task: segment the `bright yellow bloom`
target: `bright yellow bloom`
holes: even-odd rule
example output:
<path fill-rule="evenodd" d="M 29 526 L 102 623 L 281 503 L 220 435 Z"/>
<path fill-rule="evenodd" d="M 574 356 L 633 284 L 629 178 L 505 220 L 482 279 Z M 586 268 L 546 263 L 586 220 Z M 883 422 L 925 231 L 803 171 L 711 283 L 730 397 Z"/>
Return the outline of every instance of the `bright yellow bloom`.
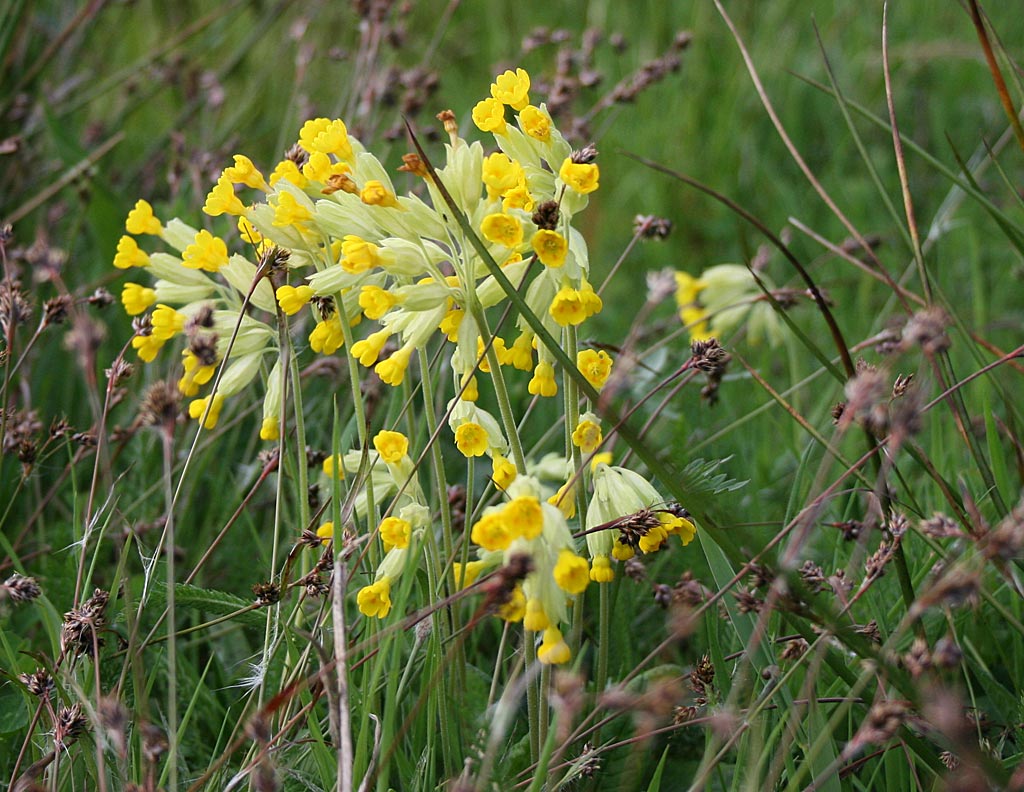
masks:
<path fill-rule="evenodd" d="M 688 545 L 693 539 L 696 533 L 696 529 L 692 521 L 680 516 L 676 516 L 666 512 L 659 514 L 659 519 L 666 530 L 668 535 L 678 535 L 683 546 Z"/>
<path fill-rule="evenodd" d="M 495 453 L 492 459 L 492 479 L 498 489 L 503 491 L 507 489 L 509 484 L 517 477 L 517 470 L 515 465 L 502 455 Z"/>
<path fill-rule="evenodd" d="M 519 118 L 523 131 L 529 136 L 546 144 L 550 139 L 552 124 L 550 117 L 540 109 L 532 105 L 528 105 L 519 112 Z"/>
<path fill-rule="evenodd" d="M 344 270 L 353 274 L 360 274 L 381 265 L 380 248 L 374 244 L 354 235 L 345 235 L 342 244 L 342 257 L 339 263 Z"/>
<path fill-rule="evenodd" d="M 228 214 L 238 216 L 244 215 L 245 206 L 235 193 L 233 184 L 224 173 L 218 179 L 215 185 L 207 195 L 202 211 L 212 217 Z"/>
<path fill-rule="evenodd" d="M 192 351 L 186 350 L 183 354 L 183 363 L 184 373 L 178 383 L 178 389 L 185 396 L 195 396 L 199 391 L 200 386 L 207 384 L 213 377 L 217 368 L 217 363 L 202 365 L 200 360 Z"/>
<path fill-rule="evenodd" d="M 595 582 L 600 583 L 607 583 L 614 580 L 614 571 L 607 555 L 597 555 L 592 560 L 592 564 L 590 572 L 590 579 Z"/>
<path fill-rule="evenodd" d="M 454 562 L 453 565 L 454 578 L 457 586 L 463 589 L 468 587 L 475 583 L 481 573 L 487 566 L 483 561 L 470 561 L 464 566 L 459 562 Z"/>
<path fill-rule="evenodd" d="M 529 598 L 525 605 L 525 611 L 523 623 L 525 629 L 536 632 L 547 629 L 550 625 L 550 621 L 546 613 L 540 600 L 536 598 Z"/>
<path fill-rule="evenodd" d="M 264 190 L 268 188 L 266 180 L 250 159 L 243 155 L 233 155 L 234 165 L 224 170 L 223 176 L 233 183 L 240 183 L 251 188 Z"/>
<path fill-rule="evenodd" d="M 374 446 L 381 458 L 388 464 L 398 464 L 408 453 L 409 440 L 403 433 L 387 430 L 381 430 L 373 439 Z"/>
<path fill-rule="evenodd" d="M 603 302 L 601 298 L 586 279 L 583 279 L 580 289 L 578 293 L 586 314 L 587 318 L 599 314 L 603 307 Z"/>
<path fill-rule="evenodd" d="M 471 531 L 471 539 L 474 543 L 487 550 L 506 550 L 515 537 L 510 531 L 500 512 L 490 512 L 475 523 Z"/>
<path fill-rule="evenodd" d="M 556 293 L 549 308 L 549 313 L 558 325 L 565 327 L 569 325 L 578 326 L 588 317 L 579 291 L 570 287 L 564 287 Z"/>
<path fill-rule="evenodd" d="M 143 313 L 151 306 L 156 303 L 157 298 L 155 290 L 142 286 L 138 284 L 129 282 L 124 284 L 122 291 L 121 300 L 127 314 L 134 316 Z"/>
<path fill-rule="evenodd" d="M 713 337 L 714 333 L 710 332 L 709 325 L 706 319 L 707 313 L 703 308 L 693 305 L 683 307 L 680 311 L 680 317 L 684 326 L 688 328 L 691 340 L 694 341 L 703 341 Z"/>
<path fill-rule="evenodd" d="M 579 422 L 572 435 L 572 440 L 573 444 L 580 448 L 584 454 L 590 454 L 600 446 L 603 441 L 603 435 L 600 425 L 592 420 L 584 419 Z"/>
<path fill-rule="evenodd" d="M 699 293 L 704 289 L 706 285 L 703 280 L 696 278 L 685 272 L 678 271 L 675 273 L 676 287 L 676 301 L 680 308 L 697 302 Z"/>
<path fill-rule="evenodd" d="M 149 256 L 138 245 L 132 237 L 125 235 L 120 238 L 117 246 L 117 250 L 113 262 L 114 266 L 119 269 L 125 269 L 133 267 L 146 267 L 149 263 Z"/>
<path fill-rule="evenodd" d="M 406 369 L 407 369 L 412 349 L 411 347 L 403 347 L 398 350 L 387 359 L 378 363 L 374 370 L 383 382 L 394 387 L 400 385 L 404 379 Z"/>
<path fill-rule="evenodd" d="M 535 201 L 524 182 L 519 184 L 505 191 L 502 198 L 502 210 L 506 212 L 512 209 L 521 209 L 528 212 L 532 212 L 535 206 Z"/>
<path fill-rule="evenodd" d="M 267 416 L 263 418 L 259 435 L 261 440 L 268 441 L 277 441 L 280 437 L 280 430 L 279 419 L 275 416 Z"/>
<path fill-rule="evenodd" d="M 528 92 L 531 84 L 529 75 L 523 68 L 517 68 L 515 72 L 508 70 L 498 76 L 490 88 L 491 96 L 518 111 L 522 110 L 529 102 Z"/>
<path fill-rule="evenodd" d="M 610 465 L 613 457 L 612 452 L 605 452 L 594 455 L 591 461 L 591 472 L 595 471 L 600 464 Z"/>
<path fill-rule="evenodd" d="M 296 163 L 288 158 L 278 163 L 271 175 L 269 181 L 271 186 L 275 185 L 282 178 L 303 190 L 310 182 L 299 169 Z"/>
<path fill-rule="evenodd" d="M 353 152 L 348 136 L 346 125 L 340 119 L 332 120 L 325 118 L 318 118 L 306 121 L 300 131 L 299 146 L 311 154 L 317 152 L 336 155 L 340 158 L 348 160 L 352 158 Z"/>
<path fill-rule="evenodd" d="M 487 98 L 477 103 L 472 110 L 472 119 L 475 125 L 482 131 L 501 135 L 505 133 L 507 126 L 504 115 L 504 105 L 498 100 L 494 98 Z"/>
<path fill-rule="evenodd" d="M 473 457 L 482 456 L 488 448 L 488 437 L 486 431 L 478 424 L 471 422 L 467 422 L 458 426 L 455 430 L 455 442 L 458 449 L 465 457 Z"/>
<path fill-rule="evenodd" d="M 196 420 L 201 420 L 203 428 L 211 431 L 217 424 L 224 400 L 224 396 L 218 393 L 213 398 L 211 404 L 209 397 L 200 398 L 192 401 L 189 406 L 189 413 L 190 417 Z M 207 411 L 207 404 L 210 404 L 208 412 Z M 205 413 L 205 420 L 203 417 Z"/>
<path fill-rule="evenodd" d="M 166 340 L 150 335 L 148 336 L 136 336 L 132 338 L 131 345 L 137 352 L 140 359 L 147 363 L 153 361 Z"/>
<path fill-rule="evenodd" d="M 497 616 L 508 622 L 518 622 L 523 620 L 526 612 L 526 600 L 523 592 L 521 586 L 517 585 L 513 590 L 508 602 L 499 607 L 496 613 Z"/>
<path fill-rule="evenodd" d="M 202 270 L 209 272 L 216 272 L 228 263 L 228 254 L 225 242 L 204 229 L 196 234 L 193 243 L 187 246 L 182 256 L 182 264 L 185 268 Z"/>
<path fill-rule="evenodd" d="M 577 366 L 586 379 L 595 389 L 600 390 L 609 378 L 613 363 L 611 356 L 603 350 L 588 349 L 580 351 L 577 355 Z"/>
<path fill-rule="evenodd" d="M 522 225 L 516 217 L 502 213 L 495 213 L 486 216 L 481 223 L 481 231 L 485 239 L 491 242 L 496 243 L 508 248 L 515 248 L 522 244 L 524 235 Z"/>
<path fill-rule="evenodd" d="M 557 384 L 554 377 L 554 371 L 551 363 L 544 361 L 540 361 L 534 370 L 534 374 L 528 385 L 528 392 L 532 395 L 537 395 L 545 397 L 554 397 L 557 393 Z"/>
<path fill-rule="evenodd" d="M 568 252 L 568 242 L 562 235 L 555 231 L 546 229 L 541 229 L 536 232 L 531 239 L 531 246 L 537 255 L 538 259 L 546 266 L 556 268 L 563 266 Z"/>
<path fill-rule="evenodd" d="M 565 158 L 559 172 L 559 178 L 571 189 L 580 194 L 587 194 L 599 189 L 599 170 L 596 164 L 573 163 L 571 158 Z"/>
<path fill-rule="evenodd" d="M 559 554 L 559 558 L 553 570 L 553 576 L 557 585 L 563 590 L 572 595 L 583 593 L 590 581 L 588 564 L 586 560 L 567 549 L 562 549 Z"/>
<path fill-rule="evenodd" d="M 264 242 L 269 246 L 273 244 L 272 241 L 264 237 L 244 216 L 240 216 L 237 223 L 237 227 L 242 241 L 247 244 L 257 246 Z"/>
<path fill-rule="evenodd" d="M 352 171 L 347 162 L 333 162 L 328 154 L 320 152 L 314 152 L 302 169 L 303 175 L 312 181 L 328 184 L 332 178 L 346 175 Z"/>
<path fill-rule="evenodd" d="M 612 556 L 619 561 L 626 561 L 634 557 L 635 553 L 634 549 L 629 545 L 616 541 L 612 549 Z"/>
<path fill-rule="evenodd" d="M 478 383 L 476 377 L 472 376 L 466 384 L 461 393 L 460 398 L 462 401 L 471 402 L 476 402 L 479 397 Z"/>
<path fill-rule="evenodd" d="M 183 331 L 187 317 L 169 306 L 161 304 L 154 311 L 151 318 L 152 330 L 152 336 L 164 341 L 168 340 Z"/>
<path fill-rule="evenodd" d="M 330 355 L 337 351 L 344 343 L 344 334 L 339 316 L 335 315 L 319 322 L 311 332 L 308 339 L 311 349 L 315 352 Z"/>
<path fill-rule="evenodd" d="M 340 480 L 344 479 L 345 472 L 342 457 L 338 455 L 327 456 L 323 462 L 322 467 L 323 473 L 329 478 L 336 478 Z"/>
<path fill-rule="evenodd" d="M 384 346 L 391 335 L 391 331 L 386 328 L 371 334 L 366 339 L 355 342 L 351 350 L 352 356 L 358 360 L 363 365 L 367 367 L 374 365 L 377 361 Z"/>
<path fill-rule="evenodd" d="M 484 158 L 482 165 L 482 180 L 487 189 L 489 200 L 505 195 L 508 191 L 518 186 L 525 184 L 525 174 L 521 164 L 502 152 L 496 152 Z"/>
<path fill-rule="evenodd" d="M 361 289 L 358 300 L 366 318 L 373 320 L 379 320 L 393 307 L 399 302 L 399 298 L 390 292 L 374 285 L 364 285 Z"/>
<path fill-rule="evenodd" d="M 543 513 L 538 498 L 531 496 L 520 496 L 509 501 L 502 509 L 502 517 L 512 534 L 532 540 L 541 534 L 543 527 Z"/>
<path fill-rule="evenodd" d="M 160 236 L 163 229 L 161 222 L 155 217 L 152 207 L 147 201 L 140 199 L 129 213 L 126 222 L 126 230 L 131 234 L 137 235 L 146 234 Z"/>
<path fill-rule="evenodd" d="M 657 525 L 649 529 L 646 534 L 641 537 L 638 544 L 640 550 L 646 554 L 656 552 L 668 540 L 668 534 L 666 530 L 662 525 Z"/>
<path fill-rule="evenodd" d="M 294 195 L 288 192 L 280 192 L 277 198 L 277 203 L 274 209 L 274 215 L 273 226 L 278 227 L 294 226 L 302 230 L 307 221 L 312 220 L 313 216 L 309 209 L 298 202 Z"/>
<path fill-rule="evenodd" d="M 391 192 L 387 188 L 383 183 L 378 180 L 369 180 L 365 182 L 359 194 L 361 201 L 368 205 L 394 208 L 399 206 L 396 196 Z"/>
<path fill-rule="evenodd" d="M 288 315 L 293 315 L 297 313 L 311 300 L 315 293 L 313 289 L 307 285 L 302 285 L 295 287 L 288 285 L 283 285 L 277 288 L 275 295 L 280 306 L 282 312 Z"/>
<path fill-rule="evenodd" d="M 560 631 L 555 627 L 549 627 L 545 630 L 541 645 L 537 651 L 537 659 L 544 664 L 563 664 L 571 660 L 571 652 Z"/>
<path fill-rule="evenodd" d="M 394 548 L 404 549 L 408 548 L 412 529 L 411 523 L 398 517 L 391 516 L 383 519 L 379 526 L 379 531 L 386 553 Z"/>
<path fill-rule="evenodd" d="M 368 617 L 385 618 L 390 611 L 392 604 L 390 598 L 390 580 L 387 576 L 370 585 L 364 587 L 357 593 L 357 602 L 360 612 Z"/>
<path fill-rule="evenodd" d="M 447 336 L 448 340 L 454 343 L 458 341 L 458 329 L 464 317 L 465 313 L 464 309 L 452 309 L 447 312 L 439 325 L 439 330 Z"/>
<path fill-rule="evenodd" d="M 557 507 L 566 519 L 572 519 L 576 513 L 576 486 L 574 481 L 571 485 L 568 481 L 566 484 L 562 485 L 556 493 L 548 498 L 548 503 Z"/>
<path fill-rule="evenodd" d="M 523 371 L 531 371 L 533 368 L 533 335 L 529 331 L 525 331 L 517 338 L 509 352 L 509 361 L 514 368 Z"/>
<path fill-rule="evenodd" d="M 334 533 L 334 522 L 328 521 L 319 526 L 316 531 L 316 535 L 321 538 L 321 544 L 326 545 L 333 539 Z"/>

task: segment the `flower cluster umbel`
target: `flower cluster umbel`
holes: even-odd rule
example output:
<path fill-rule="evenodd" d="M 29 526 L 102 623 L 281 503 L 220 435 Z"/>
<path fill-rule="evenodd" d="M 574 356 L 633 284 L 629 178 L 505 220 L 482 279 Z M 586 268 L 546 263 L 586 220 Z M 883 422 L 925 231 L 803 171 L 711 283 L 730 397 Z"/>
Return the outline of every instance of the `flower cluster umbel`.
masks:
<path fill-rule="evenodd" d="M 510 460 L 509 425 L 482 406 L 477 371 L 497 379 L 517 369 L 530 375 L 526 390 L 535 397 L 554 397 L 559 391 L 557 357 L 519 316 L 510 341 L 489 332 L 487 313 L 509 298 L 450 211 L 440 189 L 442 184 L 506 277 L 557 340 L 601 310 L 602 301 L 590 284 L 587 247 L 571 223 L 600 184 L 594 147 L 573 151 L 543 105 L 530 104 L 530 76 L 521 68 L 501 74 L 471 113 L 476 128 L 493 136 L 494 152 L 460 138 L 454 112 L 440 113 L 448 139 L 444 164 L 432 173 L 418 155 L 407 154 L 400 169 L 414 188 L 400 195 L 384 165 L 350 134 L 341 119 L 316 118 L 303 124 L 296 147 L 265 176 L 247 156 L 236 155 L 207 196 L 202 210 L 212 218 L 230 216 L 235 231 L 223 238 L 175 219 L 163 223 L 143 199 L 129 214 L 114 266 L 149 271 L 151 284 L 125 283 L 122 293 L 124 308 L 138 319 L 132 344 L 142 361 L 152 362 L 169 340 L 184 336 L 180 392 L 193 399 L 188 412 L 208 429 L 215 427 L 225 403 L 260 376 L 265 383 L 261 439 L 280 439 L 286 391 L 280 366 L 282 339 L 328 356 L 342 349 L 390 387 L 401 384 L 427 344 L 450 343 L 451 401 L 446 415 L 455 447 L 467 458 L 489 456 L 493 482 L 504 502 L 485 509 L 470 531 L 479 556 L 467 565 L 455 565 L 453 581 L 464 586 L 517 553 L 532 556 L 532 569 L 499 613 L 544 636 L 537 653 L 542 662 L 564 663 L 570 656 L 558 626 L 567 618 L 566 598 L 580 594 L 591 581 L 609 582 L 614 576 L 610 558 L 627 559 L 636 548 L 616 541 L 614 527 L 587 533 L 588 559 L 578 554 L 569 521 L 575 516 L 577 480 L 594 490 L 586 528 L 656 505 L 662 499 L 648 481 L 596 454 L 603 442 L 599 419 L 588 412 L 570 429 L 571 443 L 597 460 L 582 478 L 565 457 L 552 466 Z M 391 584 L 424 554 L 423 532 L 433 530 L 430 505 L 419 483 L 405 436 L 387 430 L 375 436 L 371 473 L 375 499 L 393 497 L 387 516 L 375 527 L 385 553 L 372 582 L 357 594 L 362 614 L 384 618 L 391 612 Z M 582 350 L 575 355 L 580 373 L 599 391 L 610 376 L 613 361 L 606 351 Z M 689 542 L 694 525 L 675 515 L 644 535 L 637 548 L 646 553 L 660 548 L 673 532 Z M 358 471 L 365 454 L 357 449 L 325 462 L 326 477 Z M 147 252 L 137 238 L 157 237 L 163 249 Z M 559 491 L 543 482 L 545 469 L 562 483 Z M 318 531 L 326 542 L 334 533 L 329 522 Z M 354 329 L 365 319 L 374 324 L 371 330 Z M 355 510 L 367 518 L 365 496 Z M 304 341 L 289 334 L 305 326 Z"/>

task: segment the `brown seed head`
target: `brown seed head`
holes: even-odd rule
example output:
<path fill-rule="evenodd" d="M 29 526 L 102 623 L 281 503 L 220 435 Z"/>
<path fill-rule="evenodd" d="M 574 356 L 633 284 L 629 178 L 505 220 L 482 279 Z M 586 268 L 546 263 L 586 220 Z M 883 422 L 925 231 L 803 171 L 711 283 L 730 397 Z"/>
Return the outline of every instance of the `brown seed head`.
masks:
<path fill-rule="evenodd" d="M 17 603 L 27 603 L 39 597 L 42 593 L 41 588 L 34 578 L 16 573 L 7 578 L 0 589 L 8 598 Z"/>

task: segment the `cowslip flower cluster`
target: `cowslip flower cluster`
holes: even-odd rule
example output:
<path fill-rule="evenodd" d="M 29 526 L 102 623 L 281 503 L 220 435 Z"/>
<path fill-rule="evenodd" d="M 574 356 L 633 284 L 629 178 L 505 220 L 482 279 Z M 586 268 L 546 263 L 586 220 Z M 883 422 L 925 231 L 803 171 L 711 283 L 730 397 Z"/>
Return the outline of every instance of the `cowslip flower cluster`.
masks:
<path fill-rule="evenodd" d="M 683 271 L 676 272 L 676 290 L 675 297 L 681 321 L 688 330 L 692 341 L 703 341 L 713 337 L 719 337 L 745 322 L 751 342 L 756 344 L 765 339 L 773 346 L 781 342 L 783 337 L 782 325 L 774 309 L 764 298 L 763 292 L 749 268 L 735 264 L 722 264 L 707 268 L 697 278 Z M 765 288 L 772 289 L 771 284 L 764 275 L 758 275 Z"/>
<path fill-rule="evenodd" d="M 491 481 L 505 501 L 484 510 L 469 532 L 478 557 L 455 568 L 452 580 L 463 586 L 517 554 L 530 555 L 533 567 L 498 614 L 541 636 L 537 656 L 544 663 L 565 663 L 571 655 L 562 633 L 570 598 L 580 596 L 589 584 L 614 580 L 612 560 L 626 557 L 615 545 L 615 529 L 593 527 L 653 506 L 662 500 L 650 483 L 596 455 L 603 442 L 599 419 L 587 411 L 569 433 L 573 445 L 596 460 L 593 469 L 575 470 L 570 459 L 547 465 L 562 484 L 557 493 L 542 482 L 545 464 L 515 463 L 509 438 L 516 427 L 487 406 L 486 381 L 517 377 L 533 397 L 550 398 L 559 394 L 557 358 L 521 315 L 515 319 L 515 338 L 493 335 L 489 318 L 509 297 L 448 206 L 442 186 L 493 259 L 552 337 L 563 340 L 604 307 L 590 281 L 587 245 L 572 224 L 601 182 L 592 146 L 575 152 L 555 126 L 544 104 L 531 104 L 529 74 L 519 69 L 499 75 L 471 114 L 473 125 L 491 137 L 492 149 L 460 137 L 454 112 L 438 115 L 448 136 L 443 163 L 432 172 L 417 154 L 407 154 L 395 175 L 354 137 L 341 119 L 315 118 L 302 125 L 295 147 L 265 175 L 248 157 L 238 154 L 218 177 L 203 206 L 208 228 L 197 229 L 176 218 L 163 223 L 142 199 L 129 214 L 113 265 L 147 272 L 150 281 L 125 283 L 121 296 L 126 312 L 138 318 L 132 345 L 142 361 L 153 362 L 169 342 L 184 337 L 179 389 L 192 400 L 188 414 L 212 430 L 229 400 L 258 378 L 265 384 L 260 438 L 275 442 L 284 430 L 283 343 L 321 355 L 345 354 L 390 386 L 401 386 L 430 346 L 448 345 L 448 442 L 465 458 L 489 457 Z M 392 586 L 408 568 L 423 563 L 431 510 L 415 470 L 406 436 L 386 430 L 373 437 L 374 450 L 351 450 L 323 462 L 326 478 L 351 476 L 369 461 L 369 487 L 356 494 L 354 513 L 362 520 L 376 520 L 368 495 L 388 509 L 372 530 L 384 554 L 372 578 L 357 594 L 357 607 L 367 617 L 386 618 L 392 611 Z M 606 351 L 572 349 L 580 373 L 598 391 L 607 383 L 615 361 Z M 667 522 L 637 546 L 652 553 L 676 533 L 687 542 L 693 536 L 693 523 Z M 572 532 L 579 486 L 594 490 L 583 528 L 592 529 L 579 547 Z M 335 526 L 325 522 L 317 534 L 329 542 Z M 402 178 L 412 189 L 401 193 L 393 178 Z"/>

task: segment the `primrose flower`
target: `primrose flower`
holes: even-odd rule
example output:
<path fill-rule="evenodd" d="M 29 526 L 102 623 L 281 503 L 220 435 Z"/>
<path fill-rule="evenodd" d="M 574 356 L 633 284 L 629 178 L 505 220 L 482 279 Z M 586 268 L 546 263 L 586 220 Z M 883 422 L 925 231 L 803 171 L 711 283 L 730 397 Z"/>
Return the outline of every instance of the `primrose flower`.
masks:
<path fill-rule="evenodd" d="M 315 352 L 330 355 L 337 351 L 344 343 L 344 334 L 340 320 L 336 314 L 326 319 L 320 321 L 309 335 L 309 342 L 311 349 Z"/>
<path fill-rule="evenodd" d="M 374 369 L 380 379 L 386 384 L 396 387 L 402 383 L 412 352 L 412 347 L 407 345 L 398 350 L 385 360 L 378 363 Z"/>
<path fill-rule="evenodd" d="M 263 176 L 247 156 L 235 154 L 233 158 L 234 165 L 225 169 L 222 176 L 232 183 L 240 183 L 253 189 L 268 190 L 269 186 Z"/>
<path fill-rule="evenodd" d="M 544 610 L 543 606 L 539 599 L 533 598 L 528 598 L 525 605 L 524 624 L 524 628 L 531 631 L 538 632 L 546 629 L 550 626 L 550 621 Z"/>
<path fill-rule="evenodd" d="M 456 583 L 461 590 L 474 584 L 479 577 L 481 573 L 489 567 L 486 561 L 469 561 L 465 566 L 459 562 L 453 562 L 453 573 Z"/>
<path fill-rule="evenodd" d="M 579 351 L 577 358 L 577 367 L 592 386 L 598 390 L 602 388 L 610 376 L 613 362 L 611 356 L 603 350 L 599 351 L 588 349 Z"/>
<path fill-rule="evenodd" d="M 614 580 L 614 571 L 607 555 L 597 555 L 593 557 L 590 572 L 590 579 L 595 582 L 600 583 L 607 583 Z"/>
<path fill-rule="evenodd" d="M 384 519 L 380 524 L 378 528 L 384 547 L 385 553 L 393 548 L 404 549 L 408 547 L 413 525 L 400 517 L 391 516 Z"/>
<path fill-rule="evenodd" d="M 473 457 L 482 456 L 488 448 L 488 439 L 486 431 L 480 425 L 470 422 L 466 422 L 457 427 L 455 431 L 455 443 L 460 452 L 467 457 Z"/>
<path fill-rule="evenodd" d="M 515 248 L 522 244 L 524 235 L 522 225 L 516 217 L 505 213 L 497 213 L 486 216 L 481 224 L 481 231 L 485 239 L 508 248 Z"/>
<path fill-rule="evenodd" d="M 491 86 L 490 91 L 493 98 L 511 107 L 517 111 L 523 110 L 529 102 L 528 92 L 531 84 L 529 75 L 523 68 L 517 68 L 515 72 L 508 70 L 498 76 Z"/>
<path fill-rule="evenodd" d="M 528 392 L 533 395 L 548 397 L 554 397 L 557 393 L 557 385 L 554 378 L 554 370 L 552 364 L 546 361 L 540 361 L 535 368 L 533 377 L 528 384 Z"/>
<path fill-rule="evenodd" d="M 203 428 L 211 430 L 216 426 L 225 398 L 223 394 L 217 393 L 211 401 L 208 397 L 193 400 L 189 405 L 188 411 L 191 418 L 202 421 Z"/>
<path fill-rule="evenodd" d="M 574 445 L 578 447 L 585 454 L 589 454 L 595 451 L 603 442 L 603 436 L 599 420 L 593 413 L 588 412 L 581 415 L 579 422 L 574 430 L 571 438 Z"/>
<path fill-rule="evenodd" d="M 502 509 L 502 516 L 511 532 L 526 539 L 534 539 L 541 535 L 543 528 L 543 511 L 539 501 L 534 495 L 521 495 L 510 500 Z"/>
<path fill-rule="evenodd" d="M 390 578 L 383 577 L 370 585 L 364 587 L 357 593 L 357 602 L 360 612 L 367 617 L 385 618 L 391 610 L 392 605 L 390 597 Z"/>
<path fill-rule="evenodd" d="M 313 219 L 313 214 L 308 208 L 300 203 L 292 193 L 286 191 L 278 193 L 272 224 L 277 227 L 295 226 L 300 229 L 304 228 L 306 223 Z"/>
<path fill-rule="evenodd" d="M 244 215 L 245 206 L 237 196 L 232 182 L 224 172 L 218 179 L 215 185 L 207 196 L 202 211 L 212 217 L 228 214 L 239 216 Z"/>
<path fill-rule="evenodd" d="M 597 165 L 592 163 L 588 164 L 574 163 L 571 158 L 566 158 L 561 165 L 559 172 L 559 177 L 571 190 L 583 195 L 588 194 L 598 189 L 599 183 L 599 170 Z"/>
<path fill-rule="evenodd" d="M 487 98 L 477 103 L 474 107 L 472 113 L 473 122 L 481 131 L 501 135 L 505 133 L 507 126 L 505 119 L 505 110 L 502 102 L 494 98 Z"/>
<path fill-rule="evenodd" d="M 126 235 L 121 237 L 117 246 L 117 251 L 113 263 L 116 268 L 121 269 L 127 269 L 133 267 L 145 267 L 149 264 L 150 258 L 138 245 L 132 237 Z"/>
<path fill-rule="evenodd" d="M 555 627 L 549 627 L 544 630 L 542 643 L 537 651 L 537 659 L 544 664 L 563 664 L 571 660 L 571 652 L 560 631 Z"/>
<path fill-rule="evenodd" d="M 401 432 L 382 430 L 373 439 L 373 445 L 382 459 L 389 464 L 397 464 L 408 455 L 409 441 Z"/>
<path fill-rule="evenodd" d="M 541 263 L 548 267 L 558 268 L 564 265 L 568 252 L 568 242 L 562 235 L 555 231 L 546 229 L 541 229 L 536 232 L 531 239 L 531 246 Z"/>
<path fill-rule="evenodd" d="M 327 545 L 333 540 L 334 532 L 334 524 L 330 520 L 321 524 L 316 530 L 316 534 L 321 540 L 321 545 Z"/>
<path fill-rule="evenodd" d="M 139 284 L 129 282 L 124 284 L 122 291 L 121 301 L 126 311 L 129 315 L 137 315 L 142 313 L 157 302 L 156 290 L 150 288 L 144 287 Z"/>
<path fill-rule="evenodd" d="M 550 117 L 542 110 L 532 105 L 528 105 L 519 112 L 519 120 L 524 134 L 541 142 L 546 143 L 551 139 L 552 122 Z"/>
<path fill-rule="evenodd" d="M 390 191 L 384 183 L 378 180 L 367 180 L 359 194 L 362 202 L 367 205 L 393 208 L 400 206 L 394 193 Z"/>
<path fill-rule="evenodd" d="M 562 549 L 559 554 L 558 561 L 554 568 L 553 573 L 555 581 L 561 589 L 572 595 L 583 593 L 590 581 L 589 568 L 586 560 L 578 556 L 570 550 Z"/>
<path fill-rule="evenodd" d="M 492 458 L 492 481 L 499 490 L 505 491 L 518 474 L 515 465 L 506 458 L 500 454 L 495 453 Z"/>
<path fill-rule="evenodd" d="M 295 287 L 288 285 L 283 285 L 277 288 L 275 295 L 282 312 L 287 315 L 293 315 L 297 313 L 311 300 L 314 295 L 313 289 L 306 285 L 302 285 Z"/>
<path fill-rule="evenodd" d="M 225 242 L 204 229 L 196 233 L 193 243 L 184 250 L 182 258 L 182 265 L 190 269 L 197 269 L 209 272 L 217 272 L 224 266 L 228 264 L 228 254 Z"/>
<path fill-rule="evenodd" d="M 160 221 L 155 217 L 152 207 L 147 201 L 140 199 L 129 213 L 126 222 L 126 229 L 130 234 L 137 235 L 145 234 L 158 236 L 162 235 L 163 227 Z"/>

